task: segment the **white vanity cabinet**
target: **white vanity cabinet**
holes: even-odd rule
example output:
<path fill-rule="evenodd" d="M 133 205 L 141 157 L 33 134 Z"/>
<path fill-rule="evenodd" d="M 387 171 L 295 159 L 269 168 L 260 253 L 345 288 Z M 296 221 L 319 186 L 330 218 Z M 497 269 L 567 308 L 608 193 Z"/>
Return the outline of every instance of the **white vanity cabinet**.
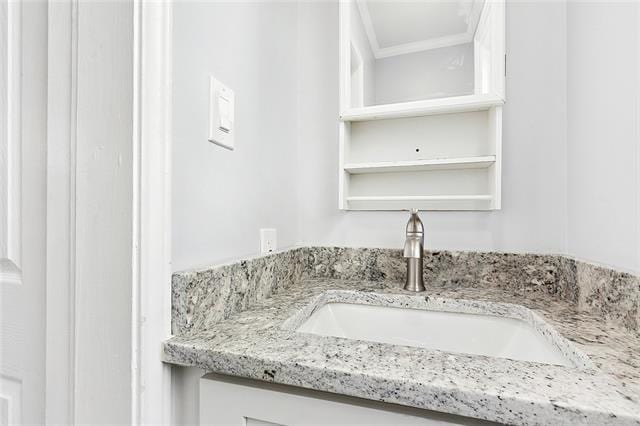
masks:
<path fill-rule="evenodd" d="M 466 0 L 458 2 L 404 2 L 361 0 L 340 1 L 340 122 L 339 209 L 348 210 L 496 210 L 501 208 L 502 128 L 502 110 L 505 99 L 505 0 Z"/>
<path fill-rule="evenodd" d="M 214 374 L 207 374 L 200 379 L 200 425 L 257 426 L 282 425 L 287 426 L 321 425 L 489 425 L 494 423 L 429 411 L 315 391 L 263 382 Z"/>

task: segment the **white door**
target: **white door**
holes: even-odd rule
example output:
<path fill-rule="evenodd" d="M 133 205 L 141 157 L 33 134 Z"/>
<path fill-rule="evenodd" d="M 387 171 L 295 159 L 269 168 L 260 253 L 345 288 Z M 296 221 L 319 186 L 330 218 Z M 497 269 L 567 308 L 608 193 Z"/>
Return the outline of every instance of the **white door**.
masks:
<path fill-rule="evenodd" d="M 45 290 L 46 114 L 46 29 L 47 4 L 43 1 L 25 3 L 11 0 L 0 2 L 0 425 L 17 424 L 40 424 L 44 423 L 45 305 Z"/>

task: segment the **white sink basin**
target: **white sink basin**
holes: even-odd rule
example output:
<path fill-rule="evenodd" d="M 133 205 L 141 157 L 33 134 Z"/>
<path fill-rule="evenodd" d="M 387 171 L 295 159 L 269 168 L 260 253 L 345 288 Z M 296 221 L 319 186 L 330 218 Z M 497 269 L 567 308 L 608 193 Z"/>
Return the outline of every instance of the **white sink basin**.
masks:
<path fill-rule="evenodd" d="M 460 353 L 489 356 L 573 367 L 573 363 L 566 358 L 556 347 L 527 322 L 512 318 L 471 313 L 446 312 L 404 308 L 342 303 L 327 303 L 319 308 L 297 328 L 297 331 L 321 335 L 400 345 L 411 346 Z"/>

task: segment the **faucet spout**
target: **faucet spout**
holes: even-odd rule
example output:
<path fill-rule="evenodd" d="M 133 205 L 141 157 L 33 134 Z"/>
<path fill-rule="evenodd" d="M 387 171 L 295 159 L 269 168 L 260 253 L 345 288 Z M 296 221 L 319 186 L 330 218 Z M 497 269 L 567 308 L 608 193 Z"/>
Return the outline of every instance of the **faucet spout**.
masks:
<path fill-rule="evenodd" d="M 424 234 L 424 227 L 418 215 L 418 209 L 412 209 L 410 218 L 407 224 L 406 231 L 406 238 L 403 253 L 403 257 L 407 259 L 407 280 L 404 287 L 405 290 L 419 292 L 425 290 L 423 279 Z"/>

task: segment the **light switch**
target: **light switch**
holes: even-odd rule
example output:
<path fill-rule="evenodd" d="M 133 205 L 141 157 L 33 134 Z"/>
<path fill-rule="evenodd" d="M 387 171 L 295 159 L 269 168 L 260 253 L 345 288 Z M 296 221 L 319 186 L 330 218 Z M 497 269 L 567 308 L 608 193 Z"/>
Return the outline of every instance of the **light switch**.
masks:
<path fill-rule="evenodd" d="M 219 129 L 227 133 L 232 129 L 231 123 L 229 115 L 230 115 L 230 107 L 229 100 L 222 96 L 218 96 L 219 114 Z"/>
<path fill-rule="evenodd" d="M 235 97 L 233 91 L 212 76 L 210 78 L 210 102 L 209 133 L 208 140 L 227 149 L 234 150 L 234 109 Z"/>

